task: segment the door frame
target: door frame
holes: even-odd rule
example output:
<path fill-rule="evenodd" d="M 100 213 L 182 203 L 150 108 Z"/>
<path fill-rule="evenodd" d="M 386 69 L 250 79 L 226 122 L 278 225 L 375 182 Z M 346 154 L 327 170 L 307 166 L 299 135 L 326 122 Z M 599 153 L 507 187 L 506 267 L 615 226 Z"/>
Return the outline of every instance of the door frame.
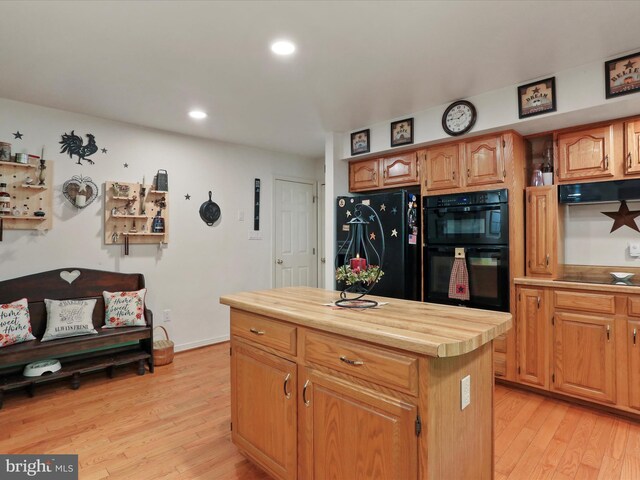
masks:
<path fill-rule="evenodd" d="M 317 237 L 316 241 L 317 249 L 317 268 L 318 288 L 326 289 L 326 279 L 325 264 L 322 263 L 321 258 L 323 253 L 325 253 L 325 263 L 326 261 L 326 245 L 323 245 L 324 247 L 324 252 L 321 252 L 320 244 L 322 238 L 322 243 L 324 244 L 325 238 L 326 213 L 324 207 L 326 195 L 326 185 L 324 181 L 322 182 L 317 182 L 317 206 L 316 210 L 317 214 Z"/>
<path fill-rule="evenodd" d="M 276 237 L 277 233 L 276 228 L 276 220 L 277 216 L 276 207 L 276 181 L 284 181 L 307 184 L 312 186 L 313 203 L 315 207 L 312 212 L 313 217 L 312 221 L 316 226 L 316 234 L 314 240 L 313 247 L 316 253 L 316 262 L 319 262 L 318 257 L 318 230 L 317 226 L 318 218 L 318 180 L 306 177 L 294 177 L 278 175 L 272 176 L 272 209 L 271 222 L 272 226 L 271 247 L 271 288 L 275 288 L 276 282 Z M 316 282 L 318 276 L 316 271 Z"/>

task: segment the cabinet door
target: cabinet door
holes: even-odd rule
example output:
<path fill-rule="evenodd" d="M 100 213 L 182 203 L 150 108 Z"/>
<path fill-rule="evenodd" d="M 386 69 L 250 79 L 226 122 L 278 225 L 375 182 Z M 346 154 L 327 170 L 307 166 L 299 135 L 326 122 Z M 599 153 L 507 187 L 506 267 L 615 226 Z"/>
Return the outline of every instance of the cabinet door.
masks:
<path fill-rule="evenodd" d="M 630 319 L 627 323 L 627 332 L 628 370 L 629 400 L 629 406 L 636 409 L 640 409 L 640 321 L 631 321 Z"/>
<path fill-rule="evenodd" d="M 414 153 L 386 158 L 382 159 L 383 183 L 383 187 L 418 185 L 419 181 L 417 162 L 417 156 L 415 152 Z"/>
<path fill-rule="evenodd" d="M 415 427 L 418 407 L 386 394 L 378 393 L 347 381 L 308 369 L 300 405 L 302 422 L 299 430 L 303 434 L 300 477 L 309 480 L 361 479 L 372 480 L 402 479 L 413 480 L 418 479 L 417 442 Z"/>
<path fill-rule="evenodd" d="M 559 181 L 566 181 L 611 176 L 613 175 L 613 125 L 608 125 L 601 127 L 559 134 L 557 138 L 558 158 L 559 165 L 557 175 Z"/>
<path fill-rule="evenodd" d="M 527 288 L 519 288 L 518 293 L 517 315 L 518 369 L 518 378 L 521 382 L 548 388 L 548 380 L 547 376 L 548 366 L 548 351 L 547 328 L 548 322 L 544 305 L 544 290 Z"/>
<path fill-rule="evenodd" d="M 297 474 L 297 414 L 296 399 L 297 367 L 294 363 L 239 342 L 232 342 L 231 373 L 231 402 L 232 436 L 233 442 L 266 470 L 281 480 L 294 480 Z"/>
<path fill-rule="evenodd" d="M 426 187 L 428 191 L 460 187 L 459 160 L 459 146 L 457 144 L 447 146 L 431 148 L 427 150 L 425 160 L 425 165 Z"/>
<path fill-rule="evenodd" d="M 640 173 L 640 120 L 625 123 L 625 173 L 632 174 Z"/>
<path fill-rule="evenodd" d="M 471 186 L 497 183 L 501 183 L 505 181 L 505 172 L 502 145 L 502 137 L 498 136 L 467 142 L 465 144 L 465 149 L 466 185 Z"/>
<path fill-rule="evenodd" d="M 556 311 L 554 316 L 553 339 L 554 373 L 553 390 L 588 399 L 611 403 L 615 402 L 615 362 L 614 323 L 611 318 L 576 314 Z"/>
<path fill-rule="evenodd" d="M 553 276 L 557 262 L 557 233 L 556 229 L 557 221 L 557 200 L 555 187 L 550 186 L 546 187 L 533 187 L 527 188 L 526 219 L 526 237 L 527 275 Z"/>
<path fill-rule="evenodd" d="M 351 162 L 349 165 L 349 190 L 352 192 L 369 190 L 381 187 L 379 171 L 379 159 L 372 159 L 357 162 Z"/>

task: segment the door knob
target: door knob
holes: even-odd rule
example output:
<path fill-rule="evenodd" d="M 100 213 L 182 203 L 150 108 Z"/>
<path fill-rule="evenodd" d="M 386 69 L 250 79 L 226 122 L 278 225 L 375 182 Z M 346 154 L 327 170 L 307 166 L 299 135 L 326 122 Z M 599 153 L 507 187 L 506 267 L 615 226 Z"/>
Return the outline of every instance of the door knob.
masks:
<path fill-rule="evenodd" d="M 326 263 L 326 258 L 324 257 L 321 258 L 321 263 L 324 263 L 322 264 Z"/>
<path fill-rule="evenodd" d="M 279 259 L 277 259 L 277 264 L 283 264 L 283 260 Z"/>

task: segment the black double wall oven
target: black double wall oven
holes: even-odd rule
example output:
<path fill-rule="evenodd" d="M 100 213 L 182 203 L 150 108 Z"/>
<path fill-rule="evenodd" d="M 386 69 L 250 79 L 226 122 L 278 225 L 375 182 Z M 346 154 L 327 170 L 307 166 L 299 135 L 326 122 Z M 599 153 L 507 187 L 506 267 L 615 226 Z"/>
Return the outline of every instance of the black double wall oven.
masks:
<path fill-rule="evenodd" d="M 428 302 L 457 305 L 501 311 L 509 311 L 509 239 L 508 190 L 498 190 L 427 197 L 423 197 L 425 242 L 424 261 L 425 288 L 424 299 Z M 456 248 L 464 248 L 469 281 L 470 300 L 449 299 L 449 284 Z"/>

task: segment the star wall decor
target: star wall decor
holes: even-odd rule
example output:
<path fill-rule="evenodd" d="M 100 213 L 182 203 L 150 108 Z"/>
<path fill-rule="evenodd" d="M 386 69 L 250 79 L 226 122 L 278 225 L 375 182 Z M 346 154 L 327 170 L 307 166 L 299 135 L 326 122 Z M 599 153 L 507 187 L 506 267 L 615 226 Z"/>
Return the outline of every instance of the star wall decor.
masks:
<path fill-rule="evenodd" d="M 123 164 L 124 168 L 128 168 L 129 167 L 128 163 L 125 163 Z"/>
<path fill-rule="evenodd" d="M 352 215 L 350 211 L 348 209 L 346 212 L 346 216 L 347 218 L 351 216 Z"/>
<path fill-rule="evenodd" d="M 375 216 L 373 214 L 368 217 L 370 221 L 374 222 L 373 221 L 375 220 Z"/>
<path fill-rule="evenodd" d="M 634 67 L 632 66 L 636 63 L 634 62 L 630 61 L 626 64 L 624 64 L 625 69 L 630 69 Z"/>
<path fill-rule="evenodd" d="M 386 211 L 386 207 L 385 204 L 381 204 L 380 207 L 380 211 Z"/>
<path fill-rule="evenodd" d="M 603 214 L 615 220 L 610 232 L 611 233 L 624 226 L 631 228 L 636 231 L 640 232 L 640 230 L 637 225 L 635 221 L 636 217 L 640 216 L 640 211 L 630 211 L 627 206 L 626 201 L 622 200 L 618 212 L 600 212 Z"/>
<path fill-rule="evenodd" d="M 191 198 L 190 194 L 186 194 L 185 196 L 185 200 L 190 200 Z"/>
<path fill-rule="evenodd" d="M 13 133 L 14 137 L 14 139 L 22 139 L 23 135 L 23 134 L 18 131 L 20 130 L 16 131 L 16 133 Z"/>
<path fill-rule="evenodd" d="M 376 238 L 376 236 L 374 232 L 371 232 L 369 236 L 370 236 L 370 240 L 375 240 Z"/>
<path fill-rule="evenodd" d="M 397 229 L 392 229 L 391 236 L 393 237 L 397 237 L 398 235 Z"/>
<path fill-rule="evenodd" d="M 102 148 L 101 151 L 103 154 L 106 154 L 108 150 L 106 148 Z"/>
<path fill-rule="evenodd" d="M 393 207 L 391 211 L 391 213 L 395 215 L 396 213 L 397 215 L 397 207 Z"/>

